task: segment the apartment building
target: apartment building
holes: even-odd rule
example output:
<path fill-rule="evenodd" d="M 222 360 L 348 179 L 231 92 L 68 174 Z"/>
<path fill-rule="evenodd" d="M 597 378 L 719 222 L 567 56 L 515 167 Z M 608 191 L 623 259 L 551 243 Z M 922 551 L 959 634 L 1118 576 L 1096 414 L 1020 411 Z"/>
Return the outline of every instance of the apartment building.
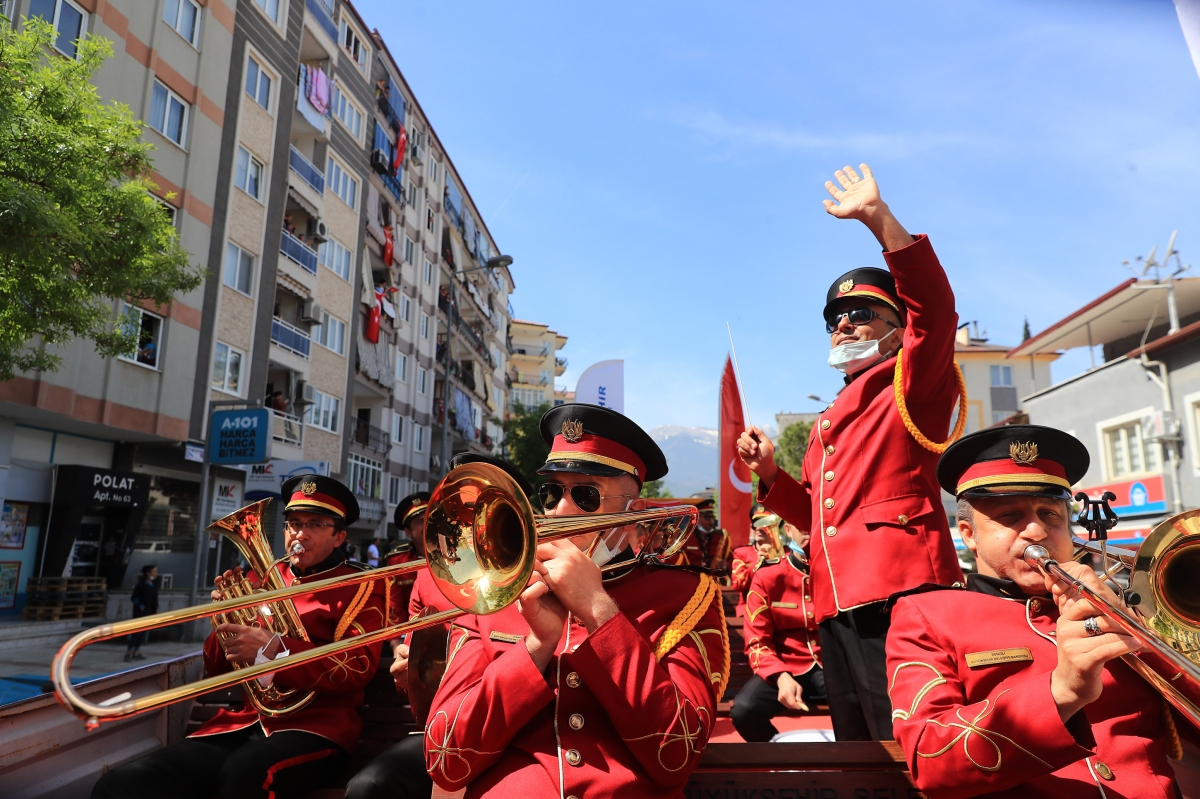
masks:
<path fill-rule="evenodd" d="M 568 364 L 567 359 L 558 354 L 567 343 L 567 337 L 552 330 L 545 324 L 514 319 L 510 326 L 512 350 L 509 374 L 512 384 L 510 396 L 511 407 L 537 408 L 544 403 L 555 405 L 568 401 L 568 392 L 564 389 L 556 389 L 554 380 L 565 372 Z"/>
<path fill-rule="evenodd" d="M 1012 347 L 991 343 L 980 331 L 975 323 L 961 325 L 956 333 L 955 358 L 963 373 L 967 388 L 967 419 L 964 434 L 1002 423 L 1022 413 L 1026 409 L 1019 399 L 1051 385 L 1050 364 L 1060 356 L 1052 351 L 1038 353 L 1018 362 L 1008 357 Z"/>

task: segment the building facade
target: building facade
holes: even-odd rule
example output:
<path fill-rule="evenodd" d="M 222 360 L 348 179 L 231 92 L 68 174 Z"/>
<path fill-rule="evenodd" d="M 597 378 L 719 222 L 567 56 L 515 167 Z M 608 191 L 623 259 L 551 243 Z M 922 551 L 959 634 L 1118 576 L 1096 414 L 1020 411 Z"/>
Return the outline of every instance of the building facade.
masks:
<path fill-rule="evenodd" d="M 564 374 L 568 364 L 567 359 L 559 354 L 567 342 L 567 337 L 556 332 L 544 324 L 514 319 L 511 324 L 510 333 L 513 348 L 509 373 L 512 384 L 511 407 L 537 408 L 545 402 L 555 406 L 568 400 L 568 393 L 563 389 L 556 389 L 555 378 Z"/>

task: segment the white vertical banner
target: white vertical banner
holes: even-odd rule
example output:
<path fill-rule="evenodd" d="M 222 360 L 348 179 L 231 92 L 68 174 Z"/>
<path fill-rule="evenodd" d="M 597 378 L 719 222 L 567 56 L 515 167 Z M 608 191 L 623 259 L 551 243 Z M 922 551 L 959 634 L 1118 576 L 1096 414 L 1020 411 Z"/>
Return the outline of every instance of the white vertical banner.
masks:
<path fill-rule="evenodd" d="M 1200 75 L 1200 0 L 1175 0 L 1175 5 L 1185 39 L 1188 45 L 1194 65 Z"/>
<path fill-rule="evenodd" d="M 609 408 L 623 414 L 624 410 L 624 385 L 623 360 L 608 360 L 596 363 L 586 369 L 578 380 L 575 395 L 575 402 L 596 405 Z"/>

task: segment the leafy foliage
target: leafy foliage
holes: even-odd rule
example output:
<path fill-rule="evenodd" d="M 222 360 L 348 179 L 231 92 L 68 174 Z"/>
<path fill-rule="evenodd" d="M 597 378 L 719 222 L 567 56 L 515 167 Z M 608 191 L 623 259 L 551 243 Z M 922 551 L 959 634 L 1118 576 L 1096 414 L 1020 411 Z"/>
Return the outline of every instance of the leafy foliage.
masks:
<path fill-rule="evenodd" d="M 539 425 L 541 417 L 551 407 L 549 403 L 544 403 L 535 408 L 517 405 L 506 420 L 501 423 L 505 434 L 505 442 L 507 449 L 507 457 L 517 468 L 536 488 L 547 479 L 544 475 L 537 475 L 537 470 L 543 466 L 550 451 L 550 446 L 542 439 Z"/>
<path fill-rule="evenodd" d="M 0 23 L 0 380 L 11 379 L 16 371 L 56 370 L 62 359 L 52 349 L 76 338 L 90 339 L 102 356 L 134 353 L 139 340 L 133 314 L 119 315 L 113 311 L 117 300 L 154 307 L 167 305 L 175 295 L 198 287 L 204 270 L 190 264 L 163 206 L 151 196 L 149 144 L 141 141 L 142 125 L 123 104 L 104 105 L 90 79 L 113 50 L 106 40 L 89 38 L 79 41 L 77 60 L 61 57 L 51 48 L 56 32 L 41 19 L 28 19 L 20 31 Z"/>
<path fill-rule="evenodd" d="M 775 455 L 778 465 L 792 475 L 798 478 L 801 473 L 801 468 L 812 428 L 811 423 L 799 422 L 794 422 L 784 429 L 777 442 Z"/>
<path fill-rule="evenodd" d="M 640 494 L 642 498 L 658 499 L 665 498 L 670 498 L 673 496 L 669 490 L 664 487 L 662 479 L 647 481 L 643 484 Z"/>

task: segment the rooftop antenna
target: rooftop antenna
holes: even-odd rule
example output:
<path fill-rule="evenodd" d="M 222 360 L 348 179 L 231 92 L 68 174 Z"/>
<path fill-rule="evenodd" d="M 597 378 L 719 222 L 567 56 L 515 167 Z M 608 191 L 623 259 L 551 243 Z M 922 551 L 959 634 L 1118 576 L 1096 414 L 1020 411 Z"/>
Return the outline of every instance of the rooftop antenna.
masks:
<path fill-rule="evenodd" d="M 1174 247 L 1178 230 L 1172 232 L 1162 262 L 1156 259 L 1157 245 L 1153 246 L 1145 260 L 1139 255 L 1134 261 L 1142 263 L 1141 276 L 1145 277 L 1152 268 L 1155 273 L 1153 285 L 1134 285 L 1138 288 L 1165 288 L 1167 292 L 1167 299 L 1169 326 L 1168 333 L 1176 333 L 1180 328 L 1180 323 L 1174 288 L 1174 279 L 1190 269 L 1191 265 L 1183 265 L 1178 251 Z M 1170 269 L 1170 261 L 1173 256 L 1177 265 L 1174 271 L 1169 271 L 1165 279 L 1162 276 L 1162 269 Z M 1136 273 L 1138 268 L 1125 259 L 1122 264 Z"/>

